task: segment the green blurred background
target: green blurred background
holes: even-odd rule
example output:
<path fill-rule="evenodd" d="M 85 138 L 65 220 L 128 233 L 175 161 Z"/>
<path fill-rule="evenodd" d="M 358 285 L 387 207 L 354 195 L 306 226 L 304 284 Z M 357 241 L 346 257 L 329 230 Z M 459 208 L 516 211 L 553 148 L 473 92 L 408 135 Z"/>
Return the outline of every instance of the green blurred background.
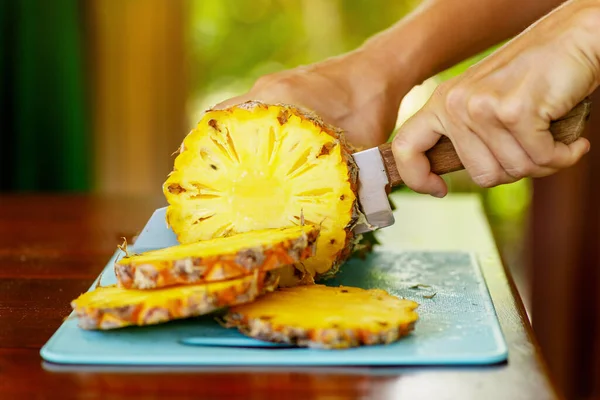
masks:
<path fill-rule="evenodd" d="M 114 38 L 103 38 L 96 14 L 115 13 L 106 15 L 108 25 L 122 17 L 116 14 L 132 8 L 132 24 L 121 33 L 127 35 L 145 22 L 135 17 L 135 8 L 165 8 L 162 0 L 131 0 L 122 6 L 95 1 L 55 0 L 51 2 L 36 0 L 0 1 L 0 107 L 1 117 L 0 188 L 4 191 L 91 191 L 103 187 L 94 171 L 94 157 L 104 157 L 94 147 L 94 135 L 103 135 L 94 124 L 93 90 L 98 89 L 94 77 L 99 73 L 94 62 L 94 43 Z M 221 100 L 247 90 L 256 78 L 266 73 L 314 62 L 355 48 L 371 35 L 386 28 L 407 14 L 419 3 L 415 0 L 331 0 L 327 1 L 313 0 L 190 0 L 170 2 L 169 7 L 179 9 L 178 26 L 184 54 L 181 58 L 186 75 L 184 95 L 185 131 L 193 126 L 204 109 Z M 525 211 L 529 195 L 529 183 L 525 180 L 518 183 L 482 191 L 491 213 L 503 218 L 511 218 Z M 415 90 L 403 104 L 400 121 L 422 104 L 436 84 L 461 72 L 486 53 L 464 62 L 433 78 L 422 88 Z M 448 179 L 453 191 L 477 191 L 460 172 Z M 147 59 L 121 60 L 121 64 L 132 63 L 149 68 L 162 57 L 170 57 L 168 49 L 158 57 Z M 139 97 L 159 95 L 149 89 L 149 93 L 138 92 Z M 152 46 L 152 37 L 147 42 L 138 44 Z M 182 131 L 170 133 L 179 138 Z M 108 101 L 120 102 L 117 98 Z"/>
<path fill-rule="evenodd" d="M 420 4 L 417 0 L 172 0 L 85 1 L 67 0 L 0 0 L 0 191 L 88 192 L 145 195 L 160 194 L 160 186 L 171 166 L 171 154 L 205 109 L 215 103 L 245 91 L 262 74 L 317 61 L 355 48 L 371 35 L 392 25 Z M 447 177 L 451 192 L 476 192 L 481 195 L 503 254 L 520 283 L 523 236 L 531 192 L 529 180 L 486 190 L 476 188 L 464 173 L 458 172 Z M 399 111 L 399 124 L 422 105 L 438 83 L 458 74 L 494 49 L 490 49 L 430 79 L 408 95 Z"/>
<path fill-rule="evenodd" d="M 89 158 L 91 151 L 88 144 L 91 133 L 85 96 L 87 74 L 85 70 L 84 51 L 84 35 L 77 2 L 61 0 L 49 2 L 30 0 L 15 1 L 0 0 L 0 119 L 0 189 L 4 191 L 41 191 L 88 190 L 92 187 Z"/>

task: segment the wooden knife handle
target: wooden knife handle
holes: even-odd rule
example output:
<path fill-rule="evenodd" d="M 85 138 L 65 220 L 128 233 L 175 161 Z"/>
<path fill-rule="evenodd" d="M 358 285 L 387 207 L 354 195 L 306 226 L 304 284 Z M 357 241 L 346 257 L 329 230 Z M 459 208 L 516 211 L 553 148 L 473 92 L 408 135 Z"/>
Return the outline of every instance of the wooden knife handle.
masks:
<path fill-rule="evenodd" d="M 591 100 L 586 98 L 576 106 L 567 114 L 551 123 L 550 130 L 556 140 L 567 144 L 571 143 L 581 136 L 590 113 L 591 105 Z M 431 169 L 433 173 L 440 175 L 464 169 L 451 141 L 448 137 L 442 136 L 435 146 L 428 151 L 426 153 L 431 165 Z M 379 146 L 389 178 L 391 187 L 403 184 L 398 171 L 391 148 L 391 143 L 387 143 Z"/>

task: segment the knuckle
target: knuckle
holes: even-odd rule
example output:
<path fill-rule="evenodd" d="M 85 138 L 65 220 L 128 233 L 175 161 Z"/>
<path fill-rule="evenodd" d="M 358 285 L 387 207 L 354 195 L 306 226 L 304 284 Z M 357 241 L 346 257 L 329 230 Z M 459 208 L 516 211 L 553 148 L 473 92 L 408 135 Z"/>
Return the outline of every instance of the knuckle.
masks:
<path fill-rule="evenodd" d="M 284 90 L 285 90 L 293 86 L 294 81 L 293 77 L 287 76 L 280 76 L 276 78 L 272 78 L 270 82 L 268 83 L 271 90 L 275 89 Z"/>
<path fill-rule="evenodd" d="M 394 137 L 392 144 L 393 151 L 395 155 L 401 158 L 412 151 L 413 146 L 406 138 L 401 132 Z"/>
<path fill-rule="evenodd" d="M 517 180 L 519 180 L 526 177 L 531 175 L 534 169 L 532 165 L 528 164 L 526 165 L 522 165 L 511 167 L 505 169 L 506 173 L 511 177 Z"/>
<path fill-rule="evenodd" d="M 539 152 L 531 155 L 531 158 L 534 163 L 539 166 L 550 166 L 553 160 L 553 156 L 552 152 L 544 151 L 543 152 Z"/>
<path fill-rule="evenodd" d="M 296 78 L 292 75 L 288 73 L 274 73 L 261 76 L 256 81 L 254 85 L 254 89 L 267 90 L 273 92 L 284 92 L 288 91 L 296 85 Z"/>
<path fill-rule="evenodd" d="M 448 112 L 459 110 L 464 108 L 467 103 L 467 97 L 468 95 L 466 90 L 461 87 L 455 87 L 449 90 L 448 90 L 445 96 L 445 107 Z"/>
<path fill-rule="evenodd" d="M 258 78 L 255 82 L 253 86 L 253 88 L 258 88 L 266 86 L 270 84 L 273 80 L 273 75 L 271 74 L 266 74 L 268 75 L 263 75 Z"/>
<path fill-rule="evenodd" d="M 497 116 L 500 121 L 507 126 L 514 126 L 518 124 L 528 110 L 526 102 L 519 98 L 515 97 L 511 97 L 503 100 L 499 104 L 496 109 Z"/>
<path fill-rule="evenodd" d="M 472 176 L 474 183 L 483 188 L 490 188 L 499 185 L 501 182 L 501 174 L 496 171 L 491 172 L 485 172 L 477 173 Z"/>
<path fill-rule="evenodd" d="M 492 95 L 486 94 L 478 94 L 470 97 L 467 104 L 467 111 L 471 116 L 475 118 L 482 117 L 487 117 L 492 114 L 492 113 L 495 108 L 496 100 Z"/>
<path fill-rule="evenodd" d="M 437 100 L 443 99 L 446 94 L 447 93 L 449 88 L 448 83 L 440 83 L 440 84 L 436 86 L 432 93 L 431 97 Z"/>

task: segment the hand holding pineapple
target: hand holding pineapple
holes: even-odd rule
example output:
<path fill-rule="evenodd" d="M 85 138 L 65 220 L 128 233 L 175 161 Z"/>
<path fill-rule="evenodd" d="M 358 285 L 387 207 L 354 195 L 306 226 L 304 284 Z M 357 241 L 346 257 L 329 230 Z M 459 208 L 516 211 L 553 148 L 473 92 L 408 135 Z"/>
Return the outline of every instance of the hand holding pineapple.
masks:
<path fill-rule="evenodd" d="M 551 120 L 562 116 L 597 87 L 600 80 L 600 51 L 599 46 L 600 0 L 571 0 L 500 50 L 462 75 L 441 85 L 426 105 L 401 128 L 395 138 L 393 148 L 400 175 L 407 186 L 416 191 L 442 197 L 447 190 L 444 180 L 431 172 L 425 153 L 444 135 L 451 139 L 465 168 L 475 182 L 485 188 L 526 178 L 546 176 L 576 163 L 589 149 L 588 141 L 582 138 L 570 145 L 555 143 L 548 130 Z M 387 141 L 395 125 L 399 103 L 411 88 L 455 63 L 521 31 L 562 1 L 550 0 L 523 3 L 518 0 L 429 0 L 397 24 L 373 37 L 356 50 L 324 61 L 264 76 L 245 94 L 223 102 L 218 108 L 249 100 L 294 104 L 312 109 L 327 122 L 343 129 L 352 145 L 372 148 Z"/>
<path fill-rule="evenodd" d="M 396 124 L 399 105 L 401 100 L 417 81 L 403 69 L 401 79 L 397 79 L 399 70 L 393 70 L 387 59 L 387 55 L 361 48 L 349 53 L 314 64 L 274 73 L 261 77 L 247 93 L 227 100 L 213 107 L 219 109 L 249 101 L 259 101 L 271 104 L 284 103 L 315 111 L 325 122 L 344 130 L 346 138 L 350 144 L 357 148 L 370 148 L 385 142 Z"/>

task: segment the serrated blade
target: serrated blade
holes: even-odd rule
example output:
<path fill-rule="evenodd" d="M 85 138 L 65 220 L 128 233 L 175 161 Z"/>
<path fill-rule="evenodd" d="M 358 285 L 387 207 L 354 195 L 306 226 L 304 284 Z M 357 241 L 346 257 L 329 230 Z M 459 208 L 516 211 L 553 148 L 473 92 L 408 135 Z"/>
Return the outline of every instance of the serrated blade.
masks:
<path fill-rule="evenodd" d="M 361 210 L 366 217 L 366 221 L 361 221 L 354 227 L 354 232 L 359 234 L 393 225 L 395 221 L 388 197 L 389 189 L 389 181 L 382 156 L 378 148 L 377 147 L 355 153 L 352 155 L 359 169 L 358 196 Z"/>

